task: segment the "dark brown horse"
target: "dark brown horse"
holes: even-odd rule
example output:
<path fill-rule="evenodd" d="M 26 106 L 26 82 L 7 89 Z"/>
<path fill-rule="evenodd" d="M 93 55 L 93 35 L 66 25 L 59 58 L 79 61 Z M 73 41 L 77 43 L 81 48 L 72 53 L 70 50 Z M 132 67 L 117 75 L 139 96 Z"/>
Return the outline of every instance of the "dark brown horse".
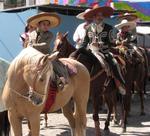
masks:
<path fill-rule="evenodd" d="M 109 125 L 111 114 L 113 111 L 113 107 L 116 111 L 116 88 L 114 81 L 114 80 L 112 77 L 108 76 L 104 69 L 99 63 L 97 59 L 91 58 L 87 55 L 83 54 L 80 54 L 76 59 L 86 66 L 90 73 L 91 77 L 91 90 L 90 90 L 92 102 L 93 102 L 93 119 L 95 124 L 96 136 L 101 136 L 100 128 L 99 125 L 100 125 L 99 121 L 99 117 L 98 115 L 100 107 L 103 103 L 103 98 L 107 104 L 109 112 L 105 123 L 105 129 L 104 127 L 105 132 L 109 132 Z M 55 42 L 54 51 L 59 51 L 59 57 L 69 57 L 69 56 L 72 52 L 76 50 L 75 47 L 72 46 L 67 39 L 67 34 L 58 33 Z"/>
<path fill-rule="evenodd" d="M 150 48 L 148 48 L 144 47 L 148 61 L 148 67 L 150 67 Z M 150 81 L 150 70 L 148 68 L 148 78 Z"/>
<path fill-rule="evenodd" d="M 8 120 L 7 111 L 2 111 L 4 112 L 0 112 L 0 136 L 9 136 L 10 128 L 10 124 Z"/>
<path fill-rule="evenodd" d="M 123 45 L 116 47 L 119 49 L 118 52 L 119 56 L 121 56 L 124 60 L 126 64 L 124 76 L 126 84 L 126 94 L 127 95 L 123 96 L 123 103 L 122 116 L 122 120 L 121 124 L 124 132 L 126 131 L 127 117 L 130 111 L 131 100 L 133 85 L 134 83 L 137 92 L 138 92 L 140 96 L 141 106 L 141 115 L 144 115 L 144 109 L 143 96 L 144 92 L 145 80 L 147 73 L 147 59 L 145 55 L 143 53 L 143 58 L 144 58 L 142 62 L 138 58 L 136 52 L 134 50 L 130 50 Z M 123 49 L 123 53 L 122 51 Z"/>

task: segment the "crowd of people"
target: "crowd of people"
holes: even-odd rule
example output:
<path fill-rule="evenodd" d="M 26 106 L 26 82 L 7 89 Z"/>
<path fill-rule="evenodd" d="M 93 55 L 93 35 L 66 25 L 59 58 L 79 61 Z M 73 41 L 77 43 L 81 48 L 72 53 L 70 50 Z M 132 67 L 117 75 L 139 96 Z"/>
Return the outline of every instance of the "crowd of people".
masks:
<path fill-rule="evenodd" d="M 104 22 L 104 18 L 109 18 L 113 15 L 114 11 L 114 9 L 108 6 L 98 7 L 100 6 L 96 5 L 91 9 L 87 9 L 83 12 L 77 15 L 76 17 L 85 21 L 77 27 L 74 33 L 73 38 L 74 41 L 77 49 L 72 55 L 72 57 L 74 57 L 80 52 L 84 53 L 92 57 L 98 59 L 102 64 L 101 59 L 101 57 L 105 59 L 112 71 L 115 78 L 115 82 L 118 88 L 122 93 L 125 92 L 125 82 L 120 70 L 120 68 L 117 61 L 114 57 L 113 54 L 110 49 L 115 46 L 123 45 L 127 47 L 128 48 L 135 50 L 140 57 L 141 57 L 141 55 L 138 51 L 136 46 L 137 42 L 136 34 L 132 32 L 135 30 L 137 17 L 135 14 L 129 14 L 127 13 L 123 15 L 118 15 L 119 20 L 120 18 L 120 23 L 114 26 L 114 27 Z M 50 54 L 50 46 L 53 35 L 51 31 L 50 33 L 50 29 L 56 27 L 60 24 L 61 20 L 58 14 L 54 13 L 40 13 L 36 15 L 31 17 L 27 20 L 27 25 L 25 31 L 21 36 L 21 39 L 23 43 L 23 47 L 25 48 L 29 46 L 31 46 L 45 54 Z M 116 37 L 115 38 L 113 34 L 114 28 L 116 28 L 118 33 Z"/>

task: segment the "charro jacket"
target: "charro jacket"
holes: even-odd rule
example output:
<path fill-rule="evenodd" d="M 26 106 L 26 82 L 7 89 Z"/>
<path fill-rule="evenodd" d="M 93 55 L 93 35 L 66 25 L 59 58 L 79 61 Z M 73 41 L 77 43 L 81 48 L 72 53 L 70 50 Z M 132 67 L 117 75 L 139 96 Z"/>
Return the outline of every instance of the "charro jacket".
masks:
<path fill-rule="evenodd" d="M 45 54 L 49 54 L 50 52 L 50 43 L 53 37 L 53 34 L 52 33 L 48 31 L 44 32 L 41 32 L 36 30 L 32 32 L 29 34 L 28 46 L 31 46 L 43 53 Z"/>
<path fill-rule="evenodd" d="M 92 23 L 89 27 L 86 32 L 86 35 L 83 42 L 82 46 L 86 47 L 92 43 L 95 42 L 99 43 L 103 43 L 103 47 L 107 49 L 110 47 L 111 47 L 113 39 L 113 27 L 107 24 L 104 24 L 104 23 L 100 25 L 97 25 Z"/>

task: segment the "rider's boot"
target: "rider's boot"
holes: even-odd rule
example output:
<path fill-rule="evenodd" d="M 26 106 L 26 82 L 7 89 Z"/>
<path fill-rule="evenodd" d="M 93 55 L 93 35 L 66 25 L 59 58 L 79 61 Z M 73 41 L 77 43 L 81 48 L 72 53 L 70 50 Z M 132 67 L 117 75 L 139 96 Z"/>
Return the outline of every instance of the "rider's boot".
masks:
<path fill-rule="evenodd" d="M 113 56 L 112 54 L 108 54 L 104 56 L 106 56 L 106 61 L 109 63 L 114 75 L 115 79 L 115 83 L 119 90 L 122 95 L 125 95 L 126 92 L 125 87 L 125 81 L 123 77 L 119 66 L 117 61 L 116 60 Z"/>

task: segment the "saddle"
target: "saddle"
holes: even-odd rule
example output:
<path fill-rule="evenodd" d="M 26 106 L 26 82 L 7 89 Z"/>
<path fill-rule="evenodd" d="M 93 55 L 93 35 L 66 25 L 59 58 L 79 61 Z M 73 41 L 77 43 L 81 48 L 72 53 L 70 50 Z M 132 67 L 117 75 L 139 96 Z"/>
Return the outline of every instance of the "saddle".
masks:
<path fill-rule="evenodd" d="M 65 60 L 57 60 L 52 62 L 53 65 L 54 75 L 55 73 L 54 77 L 55 77 L 53 81 L 56 85 L 58 89 L 62 90 L 65 84 L 67 84 L 70 76 L 75 75 L 77 72 L 77 70 L 69 61 Z"/>
<path fill-rule="evenodd" d="M 77 70 L 76 67 L 75 67 L 67 60 L 57 60 L 53 62 L 52 61 L 53 67 L 53 69 L 55 74 L 54 78 L 55 77 L 50 83 L 49 87 L 48 94 L 45 104 L 44 108 L 42 112 L 44 113 L 48 113 L 48 112 L 55 101 L 56 95 L 58 90 L 62 90 L 64 88 L 65 84 L 67 84 L 69 77 L 74 75 L 77 74 Z"/>

